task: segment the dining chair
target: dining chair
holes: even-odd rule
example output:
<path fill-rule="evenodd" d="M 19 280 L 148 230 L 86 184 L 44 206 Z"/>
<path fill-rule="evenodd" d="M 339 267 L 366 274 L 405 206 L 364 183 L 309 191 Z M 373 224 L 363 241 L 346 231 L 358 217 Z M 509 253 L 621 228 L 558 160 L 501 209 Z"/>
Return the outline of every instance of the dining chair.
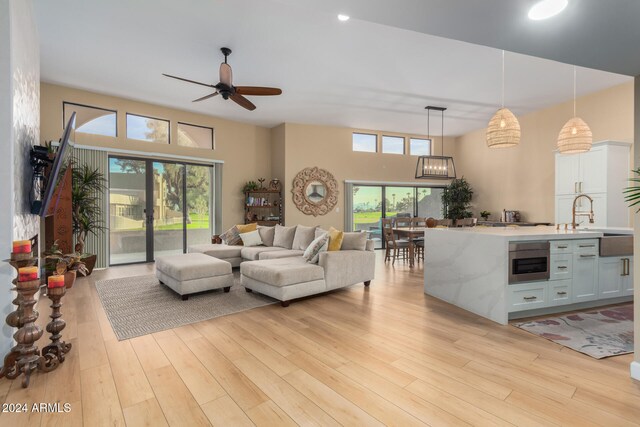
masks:
<path fill-rule="evenodd" d="M 419 237 L 415 237 L 412 239 L 414 246 L 415 251 L 414 252 L 416 259 L 421 260 L 419 259 L 424 259 L 424 235 Z M 411 228 L 427 228 L 427 219 L 422 217 L 416 217 L 411 219 Z"/>
<path fill-rule="evenodd" d="M 393 231 L 394 225 L 393 219 L 389 218 L 384 218 L 382 221 L 383 234 L 385 242 L 385 262 L 392 260 L 392 266 L 395 262 L 396 258 L 400 258 L 405 262 L 408 258 L 408 253 L 409 241 L 404 239 L 398 239 Z"/>
<path fill-rule="evenodd" d="M 451 227 L 453 224 L 453 220 L 449 219 L 438 219 L 440 220 L 436 220 L 436 226 Z"/>
<path fill-rule="evenodd" d="M 471 227 L 475 226 L 477 222 L 477 218 L 462 218 L 464 219 L 460 219 L 456 220 L 456 227 Z"/>

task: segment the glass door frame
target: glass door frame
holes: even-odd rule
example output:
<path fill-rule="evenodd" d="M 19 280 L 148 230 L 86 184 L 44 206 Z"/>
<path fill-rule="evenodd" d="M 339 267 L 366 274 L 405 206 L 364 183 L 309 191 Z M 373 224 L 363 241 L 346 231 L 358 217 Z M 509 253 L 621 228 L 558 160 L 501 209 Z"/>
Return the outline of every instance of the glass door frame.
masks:
<path fill-rule="evenodd" d="M 192 162 L 177 160 L 167 160 L 159 158 L 143 157 L 115 154 L 109 154 L 107 162 L 110 163 L 111 159 L 119 159 L 139 161 L 145 163 L 145 191 L 146 195 L 145 206 L 145 220 L 146 260 L 114 264 L 111 263 L 111 254 L 109 254 L 109 266 L 122 266 L 146 263 L 155 262 L 154 249 L 155 244 L 154 239 L 154 176 L 153 172 L 154 168 L 154 163 L 175 164 L 184 166 L 182 188 L 183 225 L 182 232 L 183 253 L 186 253 L 187 247 L 187 166 L 207 167 L 210 168 L 209 218 L 209 228 L 213 233 L 214 227 L 214 191 L 215 187 L 214 183 L 215 175 L 214 171 L 215 165 L 209 164 L 201 164 Z M 110 200 L 110 194 L 111 190 L 109 181 L 107 188 L 107 200 Z M 151 217 L 148 212 L 152 213 Z"/>

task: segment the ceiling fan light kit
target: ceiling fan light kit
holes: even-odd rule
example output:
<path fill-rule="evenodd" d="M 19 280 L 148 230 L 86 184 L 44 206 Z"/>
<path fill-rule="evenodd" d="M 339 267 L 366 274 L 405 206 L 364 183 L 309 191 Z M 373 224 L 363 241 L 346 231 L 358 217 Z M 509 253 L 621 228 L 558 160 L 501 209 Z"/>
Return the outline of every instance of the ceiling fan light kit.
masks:
<path fill-rule="evenodd" d="M 576 115 L 576 66 L 573 67 L 574 75 L 574 89 L 573 116 L 562 128 L 558 136 L 557 145 L 558 151 L 563 154 L 573 154 L 587 152 L 591 149 L 593 140 L 592 131 L 584 120 Z"/>
<path fill-rule="evenodd" d="M 417 161 L 415 179 L 455 179 L 456 175 L 455 166 L 453 157 L 444 155 L 444 133 L 443 129 L 444 121 L 444 111 L 447 109 L 443 107 L 428 106 L 424 108 L 428 111 L 427 116 L 427 129 L 428 139 L 433 142 L 430 136 L 430 111 L 441 111 L 441 127 L 442 131 L 441 136 L 441 156 L 430 155 L 428 156 L 419 156 Z"/>
<path fill-rule="evenodd" d="M 489 148 L 507 148 L 516 146 L 520 143 L 521 131 L 519 122 L 515 115 L 508 109 L 504 107 L 505 87 L 505 51 L 502 49 L 502 107 L 494 115 L 489 122 L 486 132 L 486 143 Z"/>
<path fill-rule="evenodd" d="M 249 86 L 234 86 L 232 69 L 227 60 L 232 51 L 226 47 L 220 49 L 224 56 L 224 62 L 220 64 L 219 77 L 220 82 L 214 85 L 192 80 L 167 74 L 163 74 L 164 76 L 183 81 L 215 89 L 215 92 L 193 100 L 193 102 L 199 102 L 213 97 L 219 94 L 225 100 L 230 99 L 247 110 L 252 111 L 256 109 L 255 105 L 244 96 L 265 96 L 280 95 L 283 91 L 278 88 Z"/>

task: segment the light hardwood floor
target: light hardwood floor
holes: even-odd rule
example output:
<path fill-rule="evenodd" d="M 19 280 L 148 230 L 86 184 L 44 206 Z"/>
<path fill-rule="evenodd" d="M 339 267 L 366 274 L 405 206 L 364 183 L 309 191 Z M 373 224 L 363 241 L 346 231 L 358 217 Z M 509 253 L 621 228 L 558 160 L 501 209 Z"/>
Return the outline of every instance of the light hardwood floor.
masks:
<path fill-rule="evenodd" d="M 287 308 L 273 305 L 125 341 L 116 340 L 95 290 L 94 280 L 152 273 L 153 265 L 120 267 L 94 273 L 90 278 L 80 279 L 64 299 L 63 313 L 68 325 L 64 333 L 74 346 L 61 368 L 49 374 L 35 374 L 29 389 L 21 389 L 19 381 L 0 380 L 0 399 L 5 403 L 61 402 L 73 405 L 70 414 L 0 413 L 0 426 L 166 426 L 397 425 L 506 425 L 529 426 L 536 425 L 617 426 L 640 425 L 640 384 L 629 378 L 630 355 L 598 361 L 512 327 L 496 324 L 422 294 L 422 266 L 411 269 L 399 262 L 394 268 L 384 264 L 379 253 L 377 276 L 368 290 L 361 285 L 293 303 Z M 41 324 L 45 325 L 49 308 L 41 306 Z M 40 348 L 49 340 L 45 333 Z"/>

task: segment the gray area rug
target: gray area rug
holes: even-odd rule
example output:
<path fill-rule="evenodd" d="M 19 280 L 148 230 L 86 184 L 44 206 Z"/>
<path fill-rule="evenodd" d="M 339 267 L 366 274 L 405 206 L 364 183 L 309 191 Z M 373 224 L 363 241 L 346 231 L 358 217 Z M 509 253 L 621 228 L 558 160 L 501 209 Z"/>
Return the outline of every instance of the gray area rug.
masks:
<path fill-rule="evenodd" d="M 150 275 L 104 280 L 95 283 L 99 297 L 118 340 L 124 340 L 238 312 L 275 303 L 275 299 L 255 293 L 247 293 L 241 284 L 239 272 L 234 272 L 234 284 L 229 293 L 224 293 L 222 289 L 191 295 L 187 301 L 182 301 L 180 296 L 159 282 L 155 275 Z"/>

